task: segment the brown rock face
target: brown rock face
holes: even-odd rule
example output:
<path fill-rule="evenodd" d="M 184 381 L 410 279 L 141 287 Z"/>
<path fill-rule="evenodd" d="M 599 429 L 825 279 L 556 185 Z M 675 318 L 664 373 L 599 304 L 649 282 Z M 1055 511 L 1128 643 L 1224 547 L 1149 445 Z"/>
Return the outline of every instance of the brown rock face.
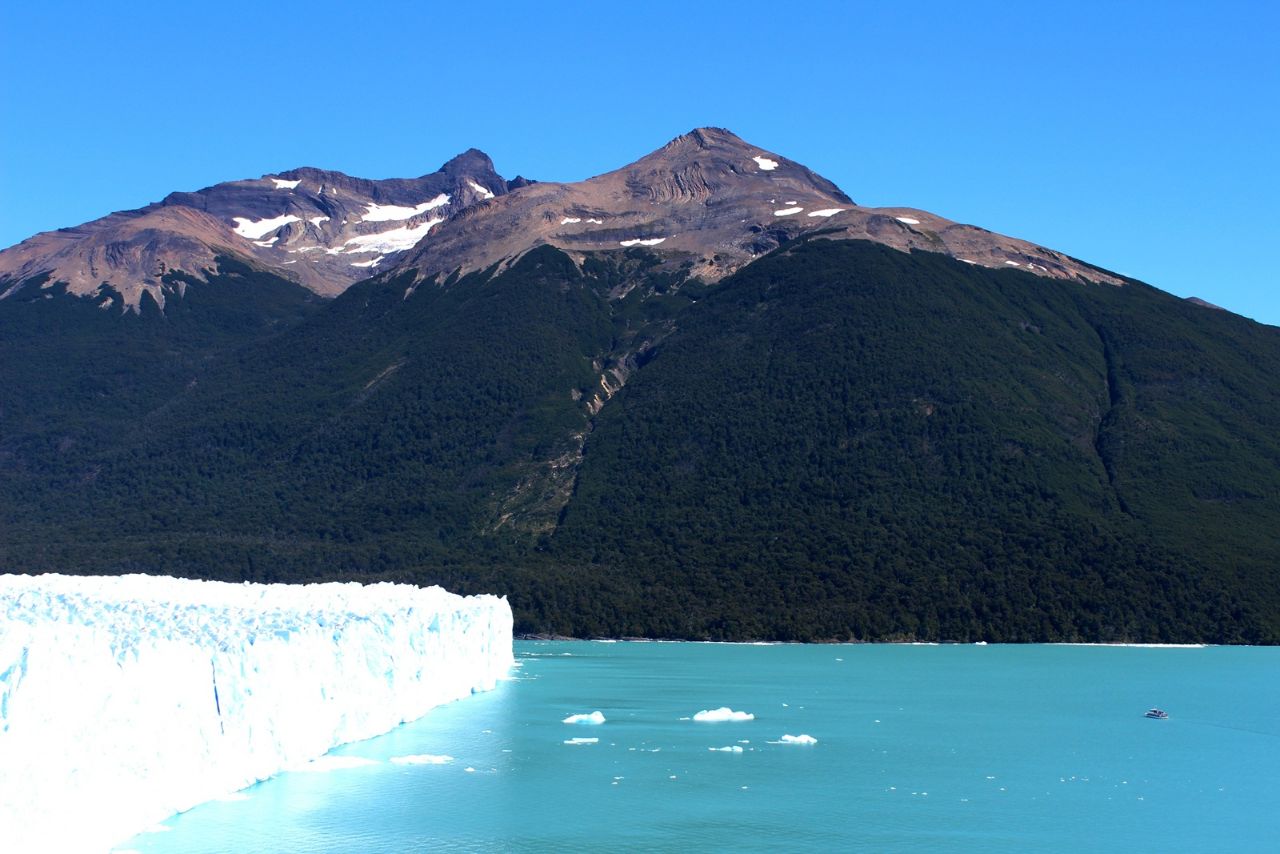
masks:
<path fill-rule="evenodd" d="M 692 273 L 708 280 L 718 279 L 792 238 L 821 230 L 828 239 L 866 238 L 901 250 L 924 249 L 988 267 L 1016 267 L 1043 276 L 1120 283 L 1114 278 L 1049 249 L 909 208 L 865 208 L 854 203 L 837 186 L 798 163 L 754 146 L 723 129 L 701 128 L 679 137 L 659 150 L 619 170 L 577 183 L 537 183 L 458 212 L 395 264 L 398 269 L 415 269 L 420 280 L 480 269 L 515 258 L 537 245 L 550 244 L 572 254 L 644 246 L 676 263 L 691 263 Z"/>
<path fill-rule="evenodd" d="M 0 300 L 45 273 L 45 286 L 64 281 L 70 293 L 97 299 L 102 306 L 137 310 L 144 292 L 161 304 L 182 286 L 164 282 L 166 272 L 178 270 L 203 279 L 221 255 L 233 255 L 324 295 L 335 295 L 356 281 L 389 269 L 414 270 L 419 282 L 505 263 L 540 245 L 551 244 L 573 255 L 642 246 L 708 281 L 721 278 L 788 240 L 819 231 L 824 239 L 868 239 L 905 251 L 920 249 L 947 254 L 965 262 L 996 268 L 1017 268 L 1043 276 L 1120 284 L 1120 280 L 1052 250 L 910 208 L 870 208 L 857 205 L 834 184 L 799 164 L 750 144 L 723 129 L 701 127 L 618 170 L 572 184 L 502 180 L 486 155 L 473 149 L 446 163 L 438 172 L 415 179 L 366 180 L 307 167 L 257 179 L 224 183 L 193 193 L 176 193 L 144 209 L 114 214 L 79 227 L 40 234 L 0 253 Z"/>
<path fill-rule="evenodd" d="M 507 185 L 484 154 L 473 149 L 446 163 L 438 172 L 415 179 L 365 180 L 330 171 L 303 168 L 257 179 L 229 182 L 191 193 L 174 193 L 160 202 L 139 210 L 117 213 L 74 228 L 39 234 L 0 253 L 0 299 L 33 277 L 48 273 L 46 283 L 65 282 L 70 293 L 102 300 L 103 306 L 136 310 L 145 292 L 160 305 L 182 287 L 163 282 L 164 273 L 179 270 L 200 279 L 215 267 L 218 255 L 231 255 L 296 282 L 322 295 L 334 295 L 386 265 L 450 215 L 473 203 L 507 193 Z"/>

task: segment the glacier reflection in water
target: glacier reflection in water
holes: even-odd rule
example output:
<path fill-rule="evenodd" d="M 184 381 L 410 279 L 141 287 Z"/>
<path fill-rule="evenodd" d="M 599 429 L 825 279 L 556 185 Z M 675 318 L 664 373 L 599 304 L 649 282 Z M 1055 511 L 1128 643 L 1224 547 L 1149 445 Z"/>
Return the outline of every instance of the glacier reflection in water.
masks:
<path fill-rule="evenodd" d="M 697 846 L 717 850 L 917 850 L 927 846 L 949 851 L 1104 850 L 1264 850 L 1280 837 L 1280 720 L 1280 650 L 1267 648 L 1152 649 L 1049 646 L 772 646 L 646 643 L 517 642 L 517 679 L 337 754 L 369 761 L 337 760 L 326 773 L 283 775 L 248 789 L 244 799 L 202 805 L 121 846 L 143 852 L 202 852 L 674 850 Z M 1142 713 L 1155 704 L 1171 712 L 1169 721 L 1146 720 Z M 694 721 L 699 712 L 724 709 L 754 716 L 711 715 L 717 722 Z"/>

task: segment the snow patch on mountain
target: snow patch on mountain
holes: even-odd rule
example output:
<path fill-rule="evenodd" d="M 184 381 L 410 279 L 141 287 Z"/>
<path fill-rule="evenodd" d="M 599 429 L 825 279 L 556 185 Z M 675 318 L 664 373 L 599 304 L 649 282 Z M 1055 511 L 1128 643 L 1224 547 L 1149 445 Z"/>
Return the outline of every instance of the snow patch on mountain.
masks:
<path fill-rule="evenodd" d="M 233 221 L 237 223 L 234 230 L 240 236 L 250 240 L 257 240 L 269 233 L 287 224 L 301 220 L 298 216 L 291 214 L 285 214 L 280 216 L 255 221 L 245 217 L 234 217 Z"/>
<path fill-rule="evenodd" d="M 468 179 L 468 185 L 485 199 L 490 199 L 494 197 L 494 193 L 476 182 Z"/>
<path fill-rule="evenodd" d="M 399 585 L 319 584 L 306 586 L 231 584 L 146 576 L 92 577 L 2 575 L 0 579 L 0 817 L 6 851 L 99 851 L 197 803 L 224 796 L 288 768 L 334 770 L 346 757 L 312 762 L 337 745 L 378 735 L 441 704 L 493 687 L 512 665 L 512 617 L 507 601 L 491 596 L 459 597 L 439 589 Z"/>
<path fill-rule="evenodd" d="M 443 222 L 444 218 L 434 218 L 415 226 L 404 226 L 384 232 L 350 238 L 344 244 L 350 253 L 376 252 L 386 254 L 402 251 L 411 248 L 435 226 Z"/>
<path fill-rule="evenodd" d="M 776 161 L 766 157 L 760 156 L 754 156 L 752 159 L 756 162 L 762 171 L 773 171 L 778 167 L 779 163 Z"/>
<path fill-rule="evenodd" d="M 300 180 L 290 180 L 275 178 L 270 179 L 274 184 L 276 189 L 286 189 L 291 190 L 296 188 L 300 184 Z"/>
<path fill-rule="evenodd" d="M 789 216 L 803 211 L 803 207 L 790 207 L 774 211 L 775 216 Z"/>
<path fill-rule="evenodd" d="M 412 207 L 399 205 L 383 205 L 371 202 L 366 204 L 367 211 L 361 219 L 365 222 L 400 221 L 409 219 L 436 208 L 446 206 L 450 201 L 450 195 L 441 193 L 432 199 Z"/>
<path fill-rule="evenodd" d="M 620 245 L 624 247 L 629 247 L 638 245 L 645 246 L 652 246 L 660 244 L 667 239 L 664 237 L 658 238 L 641 239 L 639 238 L 620 241 Z"/>

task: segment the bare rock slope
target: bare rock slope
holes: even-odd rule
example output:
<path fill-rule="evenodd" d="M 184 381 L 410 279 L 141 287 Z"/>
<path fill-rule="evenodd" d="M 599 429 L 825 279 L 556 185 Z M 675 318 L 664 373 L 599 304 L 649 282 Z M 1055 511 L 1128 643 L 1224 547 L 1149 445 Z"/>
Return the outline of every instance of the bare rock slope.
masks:
<path fill-rule="evenodd" d="M 116 213 L 77 227 L 39 234 L 0 253 L 0 299 L 24 287 L 65 284 L 69 293 L 98 300 L 103 309 L 137 310 L 145 293 L 163 307 L 166 297 L 184 288 L 182 281 L 166 281 L 166 274 L 178 271 L 201 280 L 216 267 L 216 257 L 229 254 L 294 281 L 321 295 L 332 296 L 388 264 L 396 254 L 406 251 L 451 214 L 475 202 L 506 194 L 509 184 L 495 172 L 489 157 L 473 149 L 449 161 L 437 172 L 414 179 L 366 180 L 331 171 L 302 168 L 254 179 L 227 182 L 195 192 L 178 192 L 142 209 Z"/>
<path fill-rule="evenodd" d="M 620 169 L 578 183 L 539 183 L 458 211 L 412 251 L 396 261 L 396 267 L 417 269 L 419 280 L 480 269 L 515 258 L 538 245 L 550 244 L 573 254 L 640 246 L 648 247 L 706 280 L 716 280 L 791 239 L 820 230 L 824 237 L 869 239 L 905 251 L 920 249 L 943 253 L 982 266 L 1019 268 L 1042 276 L 1119 283 L 1117 279 L 1055 251 L 911 208 L 873 208 L 857 205 L 833 183 L 781 155 L 755 147 L 724 129 L 702 128 L 676 138 L 662 148 Z"/>

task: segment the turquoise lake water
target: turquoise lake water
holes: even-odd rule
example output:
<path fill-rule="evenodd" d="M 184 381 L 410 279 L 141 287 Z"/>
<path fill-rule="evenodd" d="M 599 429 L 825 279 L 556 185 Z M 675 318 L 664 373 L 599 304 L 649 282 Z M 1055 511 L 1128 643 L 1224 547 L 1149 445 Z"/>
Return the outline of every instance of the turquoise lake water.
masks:
<path fill-rule="evenodd" d="M 678 851 L 1252 851 L 1280 851 L 1280 649 L 1215 647 L 1192 649 L 1041 646 L 768 646 L 658 643 L 517 642 L 518 678 L 372 740 L 337 749 L 333 754 L 370 761 L 321 773 L 286 773 L 244 791 L 242 799 L 204 804 L 121 846 L 150 854 L 175 852 Z M 752 721 L 713 723 L 689 721 L 697 712 L 726 706 L 755 715 Z M 563 717 L 600 710 L 602 725 L 563 724 Z M 453 756 L 446 764 L 396 764 L 393 757 Z M 1141 713 L 1151 705 L 1166 708 L 1169 720 L 1148 720 Z M 784 734 L 813 736 L 813 745 L 777 743 Z M 573 738 L 597 738 L 597 743 L 565 744 Z"/>

